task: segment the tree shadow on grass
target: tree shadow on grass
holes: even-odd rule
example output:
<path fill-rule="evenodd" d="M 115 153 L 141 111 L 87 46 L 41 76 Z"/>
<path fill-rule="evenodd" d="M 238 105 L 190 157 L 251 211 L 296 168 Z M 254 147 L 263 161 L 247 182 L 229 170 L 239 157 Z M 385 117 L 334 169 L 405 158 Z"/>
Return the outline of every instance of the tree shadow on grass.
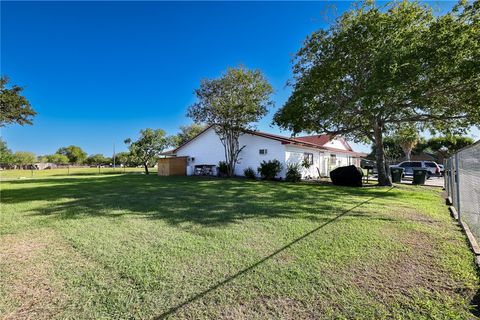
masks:
<path fill-rule="evenodd" d="M 297 243 L 307 238 L 330 224 L 335 222 L 339 219 L 365 204 L 377 198 L 377 197 L 386 196 L 394 188 L 392 187 L 383 191 L 381 195 L 376 195 L 354 205 L 349 208 L 344 210 L 333 217 L 327 220 L 315 228 L 307 232 L 261 259 L 253 264 L 226 278 L 218 282 L 210 287 L 187 299 L 183 302 L 172 307 L 160 315 L 159 315 L 153 319 L 163 319 L 172 315 L 182 308 L 200 299 L 206 295 L 227 284 L 246 273 L 256 268 L 267 261 L 293 246 Z"/>
<path fill-rule="evenodd" d="M 218 226 L 252 218 L 302 218 L 314 221 L 322 221 L 344 210 L 346 206 L 360 203 L 366 197 L 374 197 L 380 195 L 384 197 L 395 197 L 396 193 L 390 191 L 387 195 L 382 188 L 372 189 L 341 187 L 323 185 L 249 181 L 241 179 L 228 179 L 185 177 L 164 177 L 126 174 L 127 175 L 41 179 L 26 181 L 9 181 L 13 187 L 2 190 L 2 204 L 17 204 L 35 201 L 47 201 L 48 205 L 39 205 L 28 211 L 29 215 L 66 219 L 78 219 L 88 217 L 105 217 L 116 218 L 122 216 L 137 216 L 154 220 L 160 219 L 172 225 L 188 223 L 206 226 Z"/>

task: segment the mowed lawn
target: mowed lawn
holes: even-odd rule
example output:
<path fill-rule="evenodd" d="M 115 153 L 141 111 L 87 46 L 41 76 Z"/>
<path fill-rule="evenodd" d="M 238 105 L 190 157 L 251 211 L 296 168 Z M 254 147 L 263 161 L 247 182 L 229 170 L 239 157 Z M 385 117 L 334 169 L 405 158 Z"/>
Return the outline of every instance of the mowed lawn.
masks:
<path fill-rule="evenodd" d="M 1 183 L 0 246 L 0 318 L 62 319 L 67 318 L 170 318 L 291 318 L 412 318 L 463 319 L 474 318 L 479 280 L 472 255 L 460 228 L 452 222 L 438 189 L 407 186 L 391 188 L 347 188 L 328 185 L 261 182 L 233 179 L 166 177 L 127 174 L 121 175 L 51 177 L 5 181 Z"/>

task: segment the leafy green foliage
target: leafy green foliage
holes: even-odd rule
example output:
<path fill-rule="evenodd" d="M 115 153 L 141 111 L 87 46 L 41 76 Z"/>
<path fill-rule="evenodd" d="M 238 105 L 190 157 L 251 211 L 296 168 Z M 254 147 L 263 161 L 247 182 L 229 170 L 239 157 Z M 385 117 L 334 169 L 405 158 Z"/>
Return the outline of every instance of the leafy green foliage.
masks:
<path fill-rule="evenodd" d="M 124 166 L 137 166 L 141 164 L 142 164 L 131 155 L 130 152 L 120 152 L 115 155 L 116 164 L 120 164 Z"/>
<path fill-rule="evenodd" d="M 256 175 L 254 169 L 250 167 L 249 167 L 245 169 L 244 170 L 244 176 L 249 179 L 256 179 Z"/>
<path fill-rule="evenodd" d="M 271 160 L 267 161 L 263 160 L 257 170 L 263 179 L 267 180 L 271 180 L 275 179 L 278 174 L 282 171 L 283 167 L 281 163 L 278 160 L 274 159 L 275 160 Z"/>
<path fill-rule="evenodd" d="M 41 162 L 45 162 L 52 163 L 59 165 L 65 165 L 69 163 L 70 162 L 69 158 L 65 155 L 64 154 L 54 153 L 56 154 L 48 155 L 41 157 Z"/>
<path fill-rule="evenodd" d="M 22 95 L 23 88 L 19 86 L 14 85 L 7 89 L 7 85 L 9 81 L 8 77 L 2 76 L 0 79 L 0 126 L 3 126 L 14 123 L 22 125 L 27 124 L 32 124 L 32 118 L 37 114 L 32 108 L 27 98 Z"/>
<path fill-rule="evenodd" d="M 429 150 L 435 153 L 441 153 L 445 156 L 451 155 L 457 151 L 461 149 L 474 143 L 473 139 L 469 137 L 452 135 L 447 136 L 430 138 L 425 145 L 425 149 Z"/>
<path fill-rule="evenodd" d="M 35 163 L 37 158 L 34 153 L 30 152 L 22 151 L 18 151 L 14 153 L 14 163 L 19 166 L 23 168 L 24 168 L 29 165 L 31 165 Z"/>
<path fill-rule="evenodd" d="M 97 166 L 110 164 L 111 160 L 111 159 L 106 157 L 102 154 L 93 154 L 95 155 L 91 155 L 86 159 L 85 163 L 89 165 L 93 165 Z"/>
<path fill-rule="evenodd" d="M 327 30 L 319 30 L 307 38 L 303 46 L 297 54 L 294 67 L 293 92 L 284 106 L 275 115 L 273 122 L 296 133 L 303 131 L 340 134 L 358 141 L 371 141 L 376 144 L 376 157 L 380 185 L 391 185 L 385 169 L 385 158 L 382 138 L 403 123 L 421 124 L 433 130 L 460 131 L 480 122 L 480 30 L 479 26 L 480 5 L 478 1 L 472 3 L 462 2 L 451 12 L 443 16 L 434 16 L 428 6 L 415 2 L 391 2 L 382 9 L 369 1 L 357 9 L 344 14 Z"/>
<path fill-rule="evenodd" d="M 238 157 L 243 147 L 239 145 L 239 136 L 243 134 L 245 130 L 254 129 L 253 124 L 266 115 L 273 102 L 270 98 L 272 91 L 271 86 L 259 70 L 249 70 L 241 66 L 237 68 L 228 68 L 226 73 L 219 78 L 215 79 L 205 79 L 201 81 L 200 87 L 195 91 L 198 101 L 189 107 L 187 115 L 193 119 L 196 123 L 201 123 L 209 125 L 214 125 L 214 129 L 219 137 L 224 147 L 225 155 L 225 160 L 229 167 L 228 175 L 233 176 Z"/>
<path fill-rule="evenodd" d="M 420 138 L 418 130 L 415 126 L 403 125 L 398 128 L 395 132 L 393 136 L 394 141 L 401 147 L 405 155 L 406 160 L 410 162 L 411 153 L 413 149 L 418 143 Z"/>
<path fill-rule="evenodd" d="M 291 182 L 298 182 L 300 181 L 302 177 L 301 170 L 302 166 L 300 164 L 296 163 L 292 163 L 287 165 L 286 178 L 285 180 Z"/>
<path fill-rule="evenodd" d="M 73 145 L 71 145 L 67 147 L 62 147 L 58 149 L 56 153 L 63 155 L 64 155 L 69 159 L 69 163 L 72 164 L 83 164 L 87 157 L 87 153 L 83 151 L 80 147 Z"/>
<path fill-rule="evenodd" d="M 184 144 L 192 139 L 200 133 L 206 129 L 206 126 L 204 125 L 193 123 L 193 124 L 186 126 L 181 126 L 180 128 L 180 132 L 176 135 L 171 138 L 173 139 L 172 144 L 176 147 L 178 147 Z"/>
<path fill-rule="evenodd" d="M 229 165 L 224 161 L 220 161 L 218 164 L 219 175 L 220 174 L 222 176 L 228 176 L 229 174 Z"/>
<path fill-rule="evenodd" d="M 14 162 L 14 156 L 12 152 L 7 146 L 6 142 L 2 139 L 0 137 L 0 165 L 3 166 L 8 166 L 13 164 Z"/>
<path fill-rule="evenodd" d="M 139 162 L 144 166 L 146 174 L 149 174 L 148 166 L 153 164 L 161 153 L 169 146 L 172 144 L 172 139 L 166 136 L 165 130 L 159 129 L 154 130 L 152 129 L 149 128 L 140 130 L 140 136 L 137 141 L 133 141 L 129 138 L 124 141 L 129 147 L 130 155 L 134 162 Z"/>

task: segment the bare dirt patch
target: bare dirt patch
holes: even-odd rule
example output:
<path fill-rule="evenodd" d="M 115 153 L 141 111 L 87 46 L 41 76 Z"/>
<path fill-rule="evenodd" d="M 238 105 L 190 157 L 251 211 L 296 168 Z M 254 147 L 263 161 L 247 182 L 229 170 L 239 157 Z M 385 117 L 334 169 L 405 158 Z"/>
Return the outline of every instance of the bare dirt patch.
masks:
<path fill-rule="evenodd" d="M 2 272 L 2 281 L 6 291 L 6 296 L 0 298 L 5 309 L 2 319 L 43 319 L 50 318 L 55 312 L 56 307 L 62 299 L 52 283 L 48 272 L 51 266 L 51 261 L 46 253 L 47 249 L 55 242 L 52 242 L 54 235 L 51 230 L 40 230 L 34 234 L 30 233 L 10 235 L 7 235 L 0 238 L 0 265 Z"/>

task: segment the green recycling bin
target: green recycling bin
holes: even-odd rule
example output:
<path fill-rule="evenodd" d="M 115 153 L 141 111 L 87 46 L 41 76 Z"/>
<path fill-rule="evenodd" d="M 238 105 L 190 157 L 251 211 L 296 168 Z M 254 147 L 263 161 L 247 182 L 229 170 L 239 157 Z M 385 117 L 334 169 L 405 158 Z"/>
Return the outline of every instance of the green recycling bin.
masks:
<path fill-rule="evenodd" d="M 391 178 L 392 176 L 392 182 L 395 183 L 400 183 L 402 178 L 404 169 L 399 167 L 394 167 L 390 168 Z"/>
<path fill-rule="evenodd" d="M 412 184 L 420 185 L 424 185 L 426 180 L 427 174 L 427 170 L 425 169 L 414 169 L 413 172 L 413 179 Z"/>

